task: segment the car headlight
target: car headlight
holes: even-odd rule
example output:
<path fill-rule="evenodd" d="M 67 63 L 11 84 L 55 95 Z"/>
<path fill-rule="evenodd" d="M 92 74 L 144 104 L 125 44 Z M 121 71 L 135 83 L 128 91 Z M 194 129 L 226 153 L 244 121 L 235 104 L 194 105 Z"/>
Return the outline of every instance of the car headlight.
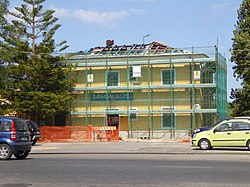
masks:
<path fill-rule="evenodd" d="M 196 130 L 195 128 L 194 133 L 197 133 L 201 131 L 199 128 L 197 129 Z"/>
<path fill-rule="evenodd" d="M 197 134 L 193 134 L 193 137 L 191 138 L 196 138 Z"/>

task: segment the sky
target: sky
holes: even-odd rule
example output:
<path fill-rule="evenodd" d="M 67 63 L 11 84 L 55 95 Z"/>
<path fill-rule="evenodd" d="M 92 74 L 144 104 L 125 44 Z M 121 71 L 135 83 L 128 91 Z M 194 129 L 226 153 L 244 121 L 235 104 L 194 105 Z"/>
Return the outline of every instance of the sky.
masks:
<path fill-rule="evenodd" d="M 242 2 L 242 0 L 148 0 L 48 0 L 43 3 L 44 9 L 51 9 L 56 11 L 54 16 L 59 18 L 58 23 L 62 25 L 55 35 L 56 42 L 59 43 L 64 40 L 68 41 L 69 48 L 64 52 L 72 52 L 83 51 L 98 46 L 105 46 L 108 39 L 114 40 L 116 45 L 131 44 L 138 44 L 143 42 L 143 36 L 150 34 L 148 37 L 144 37 L 145 43 L 149 43 L 155 41 L 166 44 L 172 47 L 181 48 L 190 47 L 213 46 L 218 44 L 220 53 L 226 57 L 228 70 L 228 101 L 231 88 L 240 88 L 240 82 L 233 77 L 233 72 L 232 67 L 234 64 L 230 62 L 230 53 L 229 51 L 232 46 L 233 31 L 237 20 L 237 10 Z M 10 0 L 10 9 L 23 4 L 23 0 Z"/>

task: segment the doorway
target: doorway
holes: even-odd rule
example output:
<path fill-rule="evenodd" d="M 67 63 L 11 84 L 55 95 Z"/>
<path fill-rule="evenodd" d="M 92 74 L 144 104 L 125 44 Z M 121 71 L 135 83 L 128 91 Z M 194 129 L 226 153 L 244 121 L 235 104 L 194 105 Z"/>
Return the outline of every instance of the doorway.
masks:
<path fill-rule="evenodd" d="M 119 114 L 108 114 L 107 117 L 107 125 L 110 126 L 116 126 L 118 129 L 119 123 Z"/>

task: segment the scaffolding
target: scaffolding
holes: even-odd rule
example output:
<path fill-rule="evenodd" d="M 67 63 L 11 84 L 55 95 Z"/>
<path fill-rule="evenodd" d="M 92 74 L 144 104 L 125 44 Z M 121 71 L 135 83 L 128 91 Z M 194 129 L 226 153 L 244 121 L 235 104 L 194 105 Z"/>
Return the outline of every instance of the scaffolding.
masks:
<path fill-rule="evenodd" d="M 68 124 L 74 126 L 85 126 L 89 125 L 98 126 L 115 126 L 128 137 L 145 138 L 179 138 L 189 134 L 194 129 L 201 126 L 209 126 L 218 120 L 228 116 L 227 99 L 227 71 L 226 60 L 218 51 L 218 47 L 216 46 L 181 48 L 174 48 L 158 42 L 153 42 L 149 44 L 138 44 L 117 46 L 109 43 L 109 45 L 102 47 L 96 47 L 84 52 L 80 52 L 61 62 L 63 64 L 70 64 L 74 66 L 74 86 L 72 89 L 76 98 L 70 105 L 71 109 Z"/>

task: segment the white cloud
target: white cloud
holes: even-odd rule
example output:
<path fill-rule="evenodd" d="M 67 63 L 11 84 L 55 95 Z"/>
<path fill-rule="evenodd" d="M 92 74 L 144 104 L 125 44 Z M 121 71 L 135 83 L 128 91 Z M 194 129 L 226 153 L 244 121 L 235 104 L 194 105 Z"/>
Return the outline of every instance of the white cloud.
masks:
<path fill-rule="evenodd" d="M 70 11 L 66 9 L 62 8 L 54 8 L 52 9 L 56 11 L 55 14 L 56 17 L 60 17 L 60 18 L 69 16 L 70 15 Z"/>
<path fill-rule="evenodd" d="M 227 8 L 231 5 L 230 4 L 226 2 L 222 2 L 224 3 L 220 3 L 212 4 L 211 7 L 213 10 L 219 10 Z"/>
<path fill-rule="evenodd" d="M 109 11 L 89 10 L 79 9 L 71 10 L 63 8 L 58 8 L 51 4 L 50 8 L 56 11 L 55 16 L 59 18 L 67 17 L 77 19 L 82 22 L 88 23 L 91 24 L 96 24 L 109 28 L 114 28 L 119 21 L 128 17 L 135 14 L 143 14 L 145 11 L 141 9 L 133 9 L 117 11 Z"/>
<path fill-rule="evenodd" d="M 78 9 L 73 12 L 72 16 L 84 22 L 90 23 L 94 23 L 99 24 L 106 27 L 111 27 L 111 28 L 115 27 L 115 26 L 117 22 L 118 21 L 128 16 L 129 16 L 129 11 L 105 11 L 105 12 L 89 10 L 84 10 Z"/>

